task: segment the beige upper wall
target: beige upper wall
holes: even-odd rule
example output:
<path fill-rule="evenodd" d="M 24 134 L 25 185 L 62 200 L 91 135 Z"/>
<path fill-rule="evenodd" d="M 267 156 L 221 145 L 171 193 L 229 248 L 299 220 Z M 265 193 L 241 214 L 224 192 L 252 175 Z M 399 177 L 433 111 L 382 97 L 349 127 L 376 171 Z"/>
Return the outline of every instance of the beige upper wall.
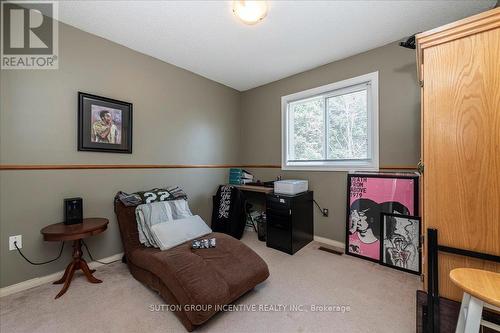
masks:
<path fill-rule="evenodd" d="M 387 166 L 415 165 L 418 161 L 420 153 L 420 95 L 416 76 L 415 51 L 403 48 L 395 42 L 385 46 L 304 72 L 242 93 L 241 110 L 241 129 L 242 147 L 241 155 L 243 163 L 281 164 L 281 96 L 286 95 L 365 74 L 379 70 L 379 101 L 380 165 Z"/>
<path fill-rule="evenodd" d="M 190 164 L 237 163 L 239 158 L 239 92 L 187 71 L 69 26 L 60 24 L 60 68 L 56 70 L 0 70 L 0 162 L 7 164 L 157 164 Z M 106 217 L 111 221 L 107 231 L 87 240 L 95 258 L 107 257 L 123 251 L 113 208 L 113 197 L 118 190 L 130 191 L 145 190 L 156 186 L 179 185 L 188 193 L 191 210 L 210 224 L 213 197 L 218 185 L 227 181 L 227 169 L 170 169 L 166 170 L 74 170 L 52 171 L 0 171 L 0 287 L 63 270 L 68 262 L 72 244 L 67 244 L 63 258 L 47 265 L 31 266 L 14 251 L 8 251 L 8 236 L 23 235 L 23 252 L 32 260 L 43 261 L 56 256 L 60 246 L 56 243 L 44 242 L 40 231 L 45 225 L 63 221 L 63 198 L 79 196 L 84 198 L 84 217 Z M 77 151 L 77 91 L 86 92 L 133 103 L 133 154 L 120 154 Z M 55 295 L 60 286 L 54 286 Z"/>
<path fill-rule="evenodd" d="M 238 114 L 240 97 L 238 91 L 174 66 L 64 24 L 60 24 L 60 65 L 58 70 L 1 70 L 0 159 L 0 163 L 39 163 L 44 164 L 83 163 L 193 163 L 236 163 L 238 159 L 238 143 L 233 139 L 239 137 Z M 94 94 L 133 103 L 133 154 L 108 154 L 77 151 L 77 91 Z"/>
<path fill-rule="evenodd" d="M 403 48 L 393 43 L 379 48 L 268 84 L 242 93 L 241 108 L 241 159 L 243 163 L 260 164 L 281 164 L 281 96 L 297 92 L 373 72 L 379 70 L 379 118 L 380 166 L 416 166 L 420 155 L 420 89 L 417 82 L 415 51 Z M 330 209 L 330 216 L 325 218 L 315 209 L 314 226 L 316 235 L 341 242 L 345 242 L 346 218 L 346 172 L 298 172 L 290 171 L 284 172 L 279 169 L 254 169 L 254 173 L 259 179 L 270 180 L 281 174 L 284 178 L 309 179 L 309 188 L 313 190 L 315 199 L 323 206 Z"/>

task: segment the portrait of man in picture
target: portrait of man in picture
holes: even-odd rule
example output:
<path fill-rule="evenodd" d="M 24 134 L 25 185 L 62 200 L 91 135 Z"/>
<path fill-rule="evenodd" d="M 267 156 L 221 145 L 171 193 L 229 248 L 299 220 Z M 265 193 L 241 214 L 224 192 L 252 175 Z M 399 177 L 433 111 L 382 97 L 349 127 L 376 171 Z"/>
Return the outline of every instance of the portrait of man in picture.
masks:
<path fill-rule="evenodd" d="M 121 110 L 114 109 L 101 106 L 97 105 L 91 105 L 92 115 L 91 142 L 114 144 L 121 144 Z"/>

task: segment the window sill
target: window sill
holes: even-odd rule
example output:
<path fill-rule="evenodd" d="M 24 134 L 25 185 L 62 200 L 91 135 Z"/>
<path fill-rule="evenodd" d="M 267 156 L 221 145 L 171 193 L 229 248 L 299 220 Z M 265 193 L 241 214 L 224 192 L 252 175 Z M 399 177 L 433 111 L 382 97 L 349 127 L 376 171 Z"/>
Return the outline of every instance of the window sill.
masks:
<path fill-rule="evenodd" d="M 379 166 L 370 164 L 370 165 L 365 164 L 355 165 L 317 165 L 311 164 L 307 165 L 293 164 L 282 164 L 281 169 L 285 171 L 320 171 L 318 172 L 327 171 L 338 171 L 345 172 L 362 171 L 366 171 L 379 172 Z"/>

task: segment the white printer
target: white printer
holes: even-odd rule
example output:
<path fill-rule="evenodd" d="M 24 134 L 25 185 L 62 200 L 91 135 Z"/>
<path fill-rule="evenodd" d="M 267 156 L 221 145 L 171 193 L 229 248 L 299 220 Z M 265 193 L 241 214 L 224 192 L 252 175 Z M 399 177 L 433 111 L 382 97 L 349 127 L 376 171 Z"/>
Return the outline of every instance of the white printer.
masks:
<path fill-rule="evenodd" d="M 274 192 L 277 194 L 293 195 L 304 192 L 308 191 L 308 181 L 306 180 L 280 180 L 274 182 Z"/>

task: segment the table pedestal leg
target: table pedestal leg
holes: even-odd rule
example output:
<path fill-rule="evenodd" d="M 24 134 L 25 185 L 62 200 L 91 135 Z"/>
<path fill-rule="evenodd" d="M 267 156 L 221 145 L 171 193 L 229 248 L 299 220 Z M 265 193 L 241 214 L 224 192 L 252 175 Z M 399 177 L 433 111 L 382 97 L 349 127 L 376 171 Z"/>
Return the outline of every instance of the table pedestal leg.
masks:
<path fill-rule="evenodd" d="M 64 283 L 63 287 L 59 293 L 57 294 L 56 299 L 62 296 L 66 292 L 69 287 L 75 271 L 81 269 L 89 282 L 94 283 L 101 283 L 102 281 L 94 277 L 92 273 L 96 270 L 90 270 L 86 262 L 82 257 L 83 253 L 81 248 L 82 244 L 81 239 L 79 239 L 74 241 L 73 246 L 73 258 L 72 262 L 68 265 L 62 278 L 54 282 L 54 284 L 60 284 Z"/>

